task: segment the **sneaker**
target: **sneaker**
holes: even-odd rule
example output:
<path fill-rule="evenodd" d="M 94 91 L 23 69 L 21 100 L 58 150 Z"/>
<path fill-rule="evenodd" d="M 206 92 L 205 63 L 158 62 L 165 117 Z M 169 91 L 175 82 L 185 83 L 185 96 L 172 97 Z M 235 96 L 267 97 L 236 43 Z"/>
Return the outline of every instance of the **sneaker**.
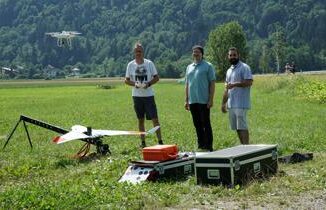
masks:
<path fill-rule="evenodd" d="M 164 144 L 162 140 L 158 141 L 159 146 L 160 145 L 163 145 Z"/>
<path fill-rule="evenodd" d="M 146 145 L 145 141 L 142 141 L 140 145 L 140 148 L 142 148 L 146 147 Z"/>

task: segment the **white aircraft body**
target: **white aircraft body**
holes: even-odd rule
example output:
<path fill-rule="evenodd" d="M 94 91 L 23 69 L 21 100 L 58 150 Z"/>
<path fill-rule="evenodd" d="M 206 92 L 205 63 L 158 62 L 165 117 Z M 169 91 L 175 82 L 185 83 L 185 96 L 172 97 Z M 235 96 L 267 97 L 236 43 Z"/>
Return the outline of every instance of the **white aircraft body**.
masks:
<path fill-rule="evenodd" d="M 14 72 L 17 73 L 18 71 L 12 68 L 4 67 L 0 68 L 2 69 L 2 71 L 10 72 Z"/>
<path fill-rule="evenodd" d="M 80 32 L 72 31 L 63 31 L 61 32 L 51 32 L 45 33 L 45 34 L 55 38 L 57 38 L 57 44 L 59 47 L 63 47 L 65 45 L 69 45 L 67 46 L 72 47 L 71 41 L 72 43 L 72 38 L 76 37 L 76 36 L 81 34 Z"/>
<path fill-rule="evenodd" d="M 107 136 L 128 135 L 147 135 L 152 134 L 157 130 L 158 130 L 160 126 L 157 126 L 145 132 L 137 131 L 131 131 L 111 130 L 100 130 L 92 129 L 90 135 L 87 134 L 88 130 L 88 128 L 84 126 L 78 125 L 74 125 L 76 126 L 72 126 L 71 131 L 67 133 L 60 136 L 55 137 L 52 141 L 58 144 L 64 143 L 69 141 L 87 139 L 93 139 L 102 137 Z"/>
<path fill-rule="evenodd" d="M 2 67 L 3 70 L 11 71 L 13 69 L 6 67 Z"/>

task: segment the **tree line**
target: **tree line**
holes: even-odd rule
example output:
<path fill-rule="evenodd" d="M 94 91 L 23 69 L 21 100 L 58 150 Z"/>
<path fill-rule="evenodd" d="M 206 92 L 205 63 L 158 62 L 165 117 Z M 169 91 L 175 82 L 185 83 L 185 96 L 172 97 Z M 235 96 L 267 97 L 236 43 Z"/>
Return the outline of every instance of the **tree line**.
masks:
<path fill-rule="evenodd" d="M 289 61 L 294 61 L 300 70 L 309 70 L 324 69 L 326 65 L 326 50 L 325 46 L 326 28 L 325 24 L 326 16 L 324 0 L 255 0 L 231 1 L 215 0 L 181 0 L 177 1 L 169 0 L 82 0 L 78 1 L 60 0 L 22 0 L 16 1 L 0 0 L 0 65 L 20 70 L 15 78 L 45 78 L 49 76 L 47 71 L 54 68 L 58 70 L 56 76 L 63 77 L 70 75 L 73 68 L 78 67 L 84 76 L 123 76 L 128 61 L 133 59 L 132 46 L 137 41 L 141 41 L 145 47 L 145 56 L 154 61 L 162 77 L 178 78 L 184 75 L 186 66 L 191 62 L 191 47 L 195 44 L 201 44 L 208 50 L 209 34 L 223 25 L 235 22 L 241 26 L 246 38 L 246 62 L 251 66 L 254 73 L 264 73 L 275 72 Z M 82 36 L 73 39 L 72 49 L 56 47 L 56 40 L 45 35 L 45 32 L 72 30 L 81 32 Z M 219 66 L 215 64 L 218 72 Z"/>

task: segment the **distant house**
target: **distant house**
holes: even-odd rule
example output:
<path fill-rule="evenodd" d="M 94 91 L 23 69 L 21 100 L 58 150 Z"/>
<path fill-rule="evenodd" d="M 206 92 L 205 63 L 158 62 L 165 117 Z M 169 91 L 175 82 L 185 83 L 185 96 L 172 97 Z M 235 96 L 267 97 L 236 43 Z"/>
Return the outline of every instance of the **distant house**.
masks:
<path fill-rule="evenodd" d="M 80 73 L 80 69 L 76 67 L 72 69 L 72 74 L 71 72 L 72 76 L 79 77 Z"/>
<path fill-rule="evenodd" d="M 58 69 L 51 65 L 47 65 L 44 69 L 43 71 L 47 78 L 56 78 L 58 73 L 59 69 Z"/>

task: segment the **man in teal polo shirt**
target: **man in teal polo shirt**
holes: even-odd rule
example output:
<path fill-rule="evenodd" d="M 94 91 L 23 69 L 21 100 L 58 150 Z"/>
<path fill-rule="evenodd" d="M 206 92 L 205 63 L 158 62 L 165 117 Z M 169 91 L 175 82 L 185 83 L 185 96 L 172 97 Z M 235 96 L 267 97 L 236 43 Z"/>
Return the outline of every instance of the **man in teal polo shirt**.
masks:
<path fill-rule="evenodd" d="M 195 126 L 197 136 L 198 148 L 210 151 L 213 151 L 213 137 L 211 125 L 210 120 L 210 109 L 213 105 L 213 102 L 215 90 L 215 71 L 212 65 L 208 62 L 203 59 L 204 52 L 203 47 L 199 45 L 195 45 L 192 49 L 193 63 L 188 66 L 186 72 L 186 88 L 185 92 L 186 97 L 185 102 L 185 109 L 191 112 L 194 126 Z"/>

